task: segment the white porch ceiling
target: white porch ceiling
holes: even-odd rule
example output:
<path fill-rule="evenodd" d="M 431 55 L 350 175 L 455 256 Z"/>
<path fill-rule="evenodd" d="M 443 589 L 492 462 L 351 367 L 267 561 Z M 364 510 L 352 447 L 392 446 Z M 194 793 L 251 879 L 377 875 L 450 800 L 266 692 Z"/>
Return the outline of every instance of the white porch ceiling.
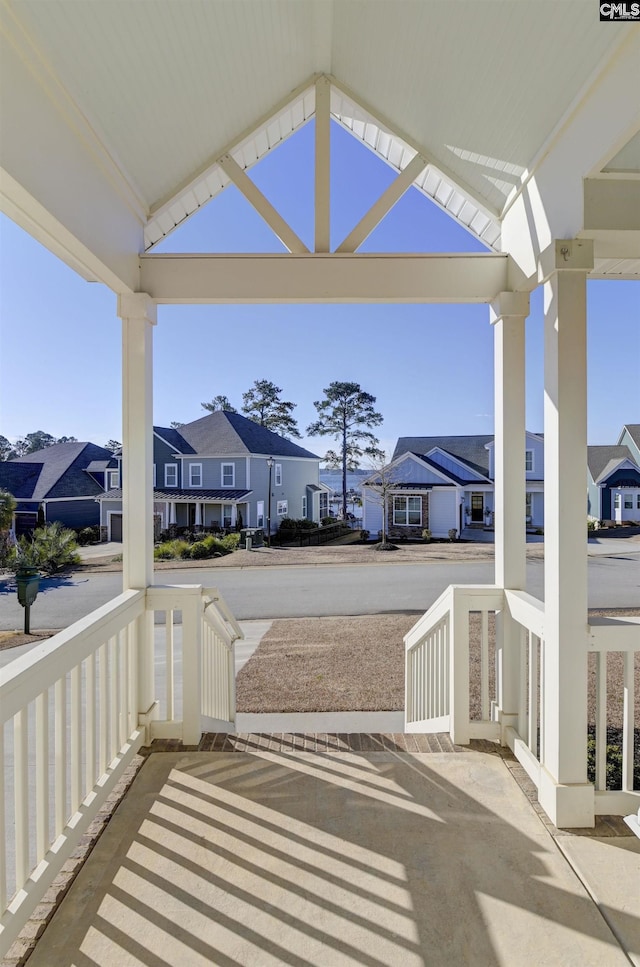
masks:
<path fill-rule="evenodd" d="M 402 0 L 247 0 L 84 2 L 69 0 L 0 0 L 10 43 L 69 97 L 104 152 L 105 164 L 116 164 L 146 218 L 145 249 L 150 247 L 229 183 L 217 161 L 227 152 L 245 170 L 313 116 L 315 108 L 314 78 L 323 73 L 332 78 L 331 116 L 400 172 L 418 152 L 429 162 L 414 184 L 490 247 L 499 248 L 500 215 L 579 102 L 635 25 L 600 23 L 592 4 L 581 0 Z M 640 166 L 640 136 L 634 133 L 626 147 L 614 146 L 606 171 L 636 171 Z"/>

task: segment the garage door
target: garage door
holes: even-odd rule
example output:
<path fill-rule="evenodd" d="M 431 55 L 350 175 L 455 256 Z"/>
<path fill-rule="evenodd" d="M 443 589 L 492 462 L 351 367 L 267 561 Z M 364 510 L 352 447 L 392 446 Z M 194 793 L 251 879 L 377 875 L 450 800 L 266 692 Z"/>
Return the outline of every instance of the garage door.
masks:
<path fill-rule="evenodd" d="M 118 542 L 122 541 L 123 526 L 122 521 L 122 514 L 114 513 L 110 515 L 110 529 L 109 540 Z"/>

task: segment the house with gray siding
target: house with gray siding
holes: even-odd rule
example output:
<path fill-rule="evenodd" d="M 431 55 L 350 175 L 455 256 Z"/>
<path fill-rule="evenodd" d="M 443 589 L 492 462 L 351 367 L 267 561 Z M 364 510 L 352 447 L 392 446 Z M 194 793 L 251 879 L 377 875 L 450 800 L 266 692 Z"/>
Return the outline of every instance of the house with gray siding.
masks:
<path fill-rule="evenodd" d="M 8 490 L 18 500 L 14 526 L 18 535 L 32 532 L 39 520 L 47 523 L 59 521 L 67 527 L 77 529 L 99 525 L 101 514 L 94 498 L 105 491 L 118 476 L 118 463 L 109 450 L 88 442 L 68 442 L 57 444 L 12 460 L 0 463 L 0 488 Z"/>
<path fill-rule="evenodd" d="M 464 528 L 492 526 L 494 506 L 494 438 L 490 435 L 399 437 L 390 465 L 371 475 L 363 485 L 363 527 L 375 535 L 381 530 L 385 508 L 388 535 L 395 539 L 403 537 L 420 537 L 424 529 L 429 529 L 434 538 L 447 537 L 450 530 L 456 530 L 459 535 Z M 522 512 L 530 529 L 542 528 L 544 520 L 544 463 L 543 440 L 541 434 L 527 433 L 525 450 L 526 502 Z"/>
<path fill-rule="evenodd" d="M 631 438 L 632 447 L 621 443 L 615 446 L 591 446 L 587 447 L 588 477 L 587 497 L 588 503 L 588 515 L 591 520 L 612 523 L 640 522 L 640 450 Z M 629 438 L 626 426 L 621 435 L 621 439 Z"/>
<path fill-rule="evenodd" d="M 154 519 L 156 536 L 163 530 L 195 530 L 220 531 L 259 526 L 274 533 L 284 517 L 317 521 L 327 514 L 328 488 L 320 483 L 318 456 L 240 414 L 218 410 L 178 429 L 154 426 Z M 99 496 L 100 516 L 104 539 L 120 540 L 122 536 L 122 492 L 118 486 Z M 269 499 L 269 479 L 271 479 L 271 495 Z"/>

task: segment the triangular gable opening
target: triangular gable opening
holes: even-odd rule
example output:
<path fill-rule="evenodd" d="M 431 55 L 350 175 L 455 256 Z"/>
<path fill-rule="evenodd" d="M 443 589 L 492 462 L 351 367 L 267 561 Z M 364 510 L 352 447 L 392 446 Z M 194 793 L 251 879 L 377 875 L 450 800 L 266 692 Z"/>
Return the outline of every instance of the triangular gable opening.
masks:
<path fill-rule="evenodd" d="M 418 146 L 411 145 L 361 106 L 332 79 L 323 77 L 298 89 L 292 98 L 221 154 L 204 170 L 151 213 L 145 232 L 145 250 L 151 250 L 191 219 L 201 220 L 203 210 L 211 200 L 223 195 L 226 188 L 235 184 L 245 206 L 254 207 L 254 215 L 261 221 L 265 218 L 277 236 L 265 251 L 315 251 L 308 230 L 298 224 L 299 206 L 292 202 L 292 192 L 288 191 L 290 211 L 278 210 L 260 187 L 260 168 L 271 165 L 273 150 L 294 137 L 300 150 L 302 140 L 313 146 L 309 158 L 308 146 L 304 150 L 306 175 L 300 171 L 300 183 L 310 187 L 309 195 L 312 217 L 315 213 L 313 185 L 315 160 L 313 151 L 315 127 L 307 123 L 316 115 L 316 84 L 329 84 L 332 182 L 335 178 L 334 150 L 343 144 L 341 128 L 384 163 L 391 175 L 382 177 L 389 189 L 380 199 L 373 199 L 369 210 L 372 216 L 366 228 L 358 224 L 343 239 L 337 240 L 345 226 L 339 225 L 331 234 L 330 251 L 380 251 L 375 240 L 377 229 L 400 205 L 415 204 L 415 192 L 429 200 L 480 245 L 479 250 L 498 249 L 500 232 L 498 217 L 435 165 Z M 428 241 L 423 249 L 408 244 L 404 251 L 434 251 Z M 469 240 L 467 236 L 460 250 L 469 251 Z M 255 168 L 251 179 L 246 173 Z M 337 221 L 332 212 L 332 227 Z M 361 155 L 357 164 L 365 164 Z M 171 250 L 163 244 L 163 251 Z"/>

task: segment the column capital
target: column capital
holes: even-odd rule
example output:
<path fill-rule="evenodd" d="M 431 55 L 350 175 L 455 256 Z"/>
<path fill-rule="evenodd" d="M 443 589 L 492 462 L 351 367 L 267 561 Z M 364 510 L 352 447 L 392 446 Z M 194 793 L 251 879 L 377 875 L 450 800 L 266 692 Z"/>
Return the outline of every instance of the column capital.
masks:
<path fill-rule="evenodd" d="M 594 266 L 594 250 L 593 239 L 557 239 L 540 254 L 538 261 L 538 283 L 540 284 L 547 280 L 552 274 L 564 271 L 578 271 L 586 273 L 592 270 Z"/>
<path fill-rule="evenodd" d="M 490 303 L 490 323 L 494 326 L 500 319 L 514 317 L 525 319 L 529 315 L 530 303 L 530 297 L 528 292 L 524 291 L 507 291 L 499 293 L 495 300 Z"/>
<path fill-rule="evenodd" d="M 118 296 L 117 311 L 118 316 L 122 319 L 143 319 L 154 325 L 157 323 L 157 304 L 147 293 L 139 292 L 135 293 L 122 294 Z"/>

